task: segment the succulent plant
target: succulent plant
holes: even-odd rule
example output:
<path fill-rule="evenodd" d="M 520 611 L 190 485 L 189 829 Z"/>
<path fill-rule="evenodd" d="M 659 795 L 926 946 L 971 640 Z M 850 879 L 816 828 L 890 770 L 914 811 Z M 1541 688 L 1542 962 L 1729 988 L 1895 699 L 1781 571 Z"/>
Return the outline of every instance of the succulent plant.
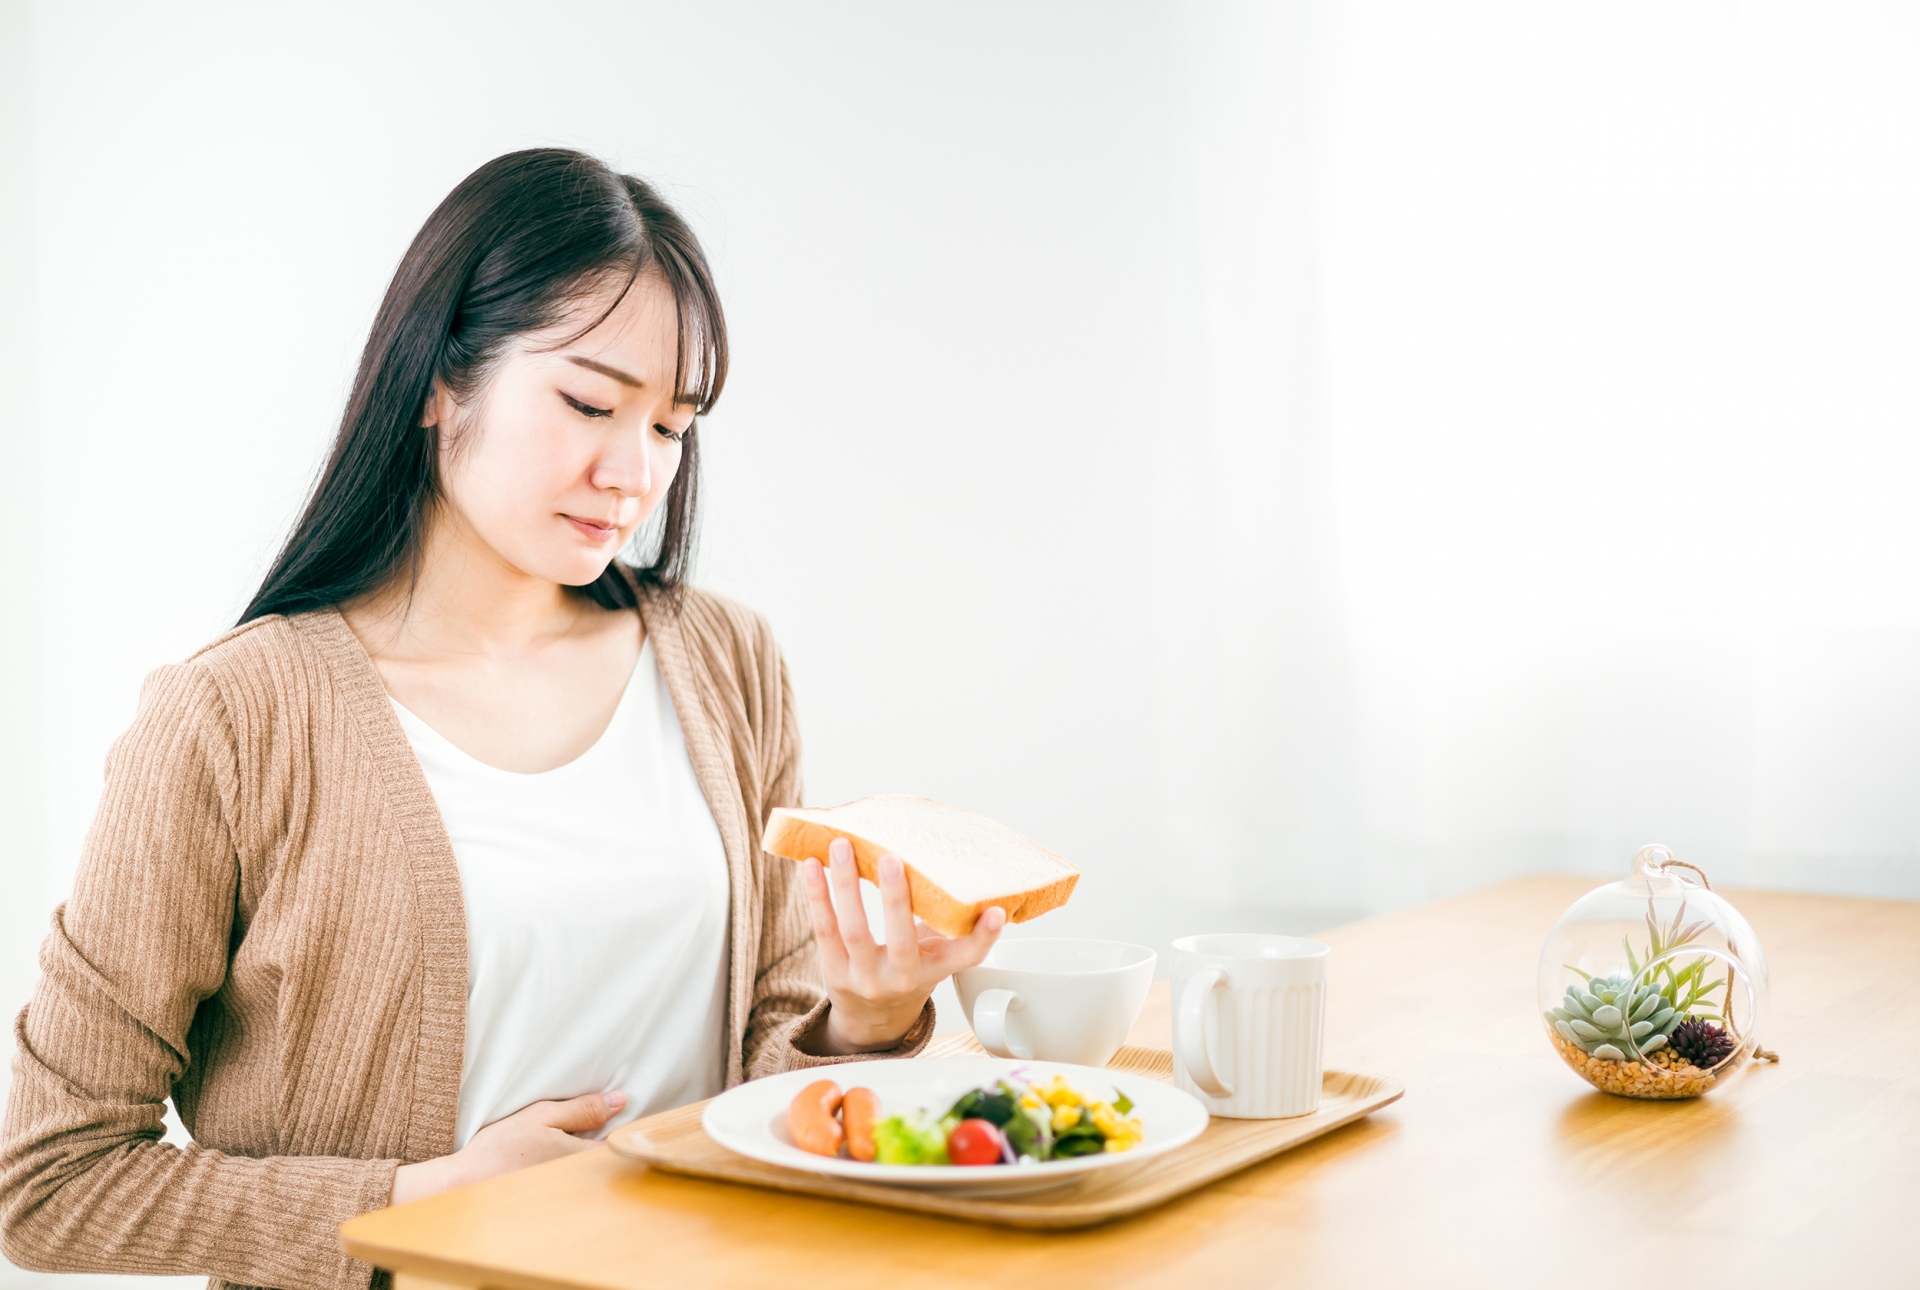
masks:
<path fill-rule="evenodd" d="M 1708 1070 L 1717 1065 L 1733 1052 L 1735 1045 L 1734 1037 L 1709 1021 L 1697 1019 L 1686 1019 L 1676 1026 L 1670 1036 L 1673 1051 L 1697 1067 Z"/>
<path fill-rule="evenodd" d="M 1546 1014 L 1549 1025 L 1563 1038 L 1579 1046 L 1588 1055 L 1605 1060 L 1621 1061 L 1648 1055 L 1666 1045 L 1674 1028 L 1685 1019 L 1685 1014 L 1674 1007 L 1659 985 L 1650 981 L 1630 990 L 1631 980 L 1625 973 L 1604 977 L 1588 977 L 1584 986 L 1570 985 L 1560 1005 Z"/>

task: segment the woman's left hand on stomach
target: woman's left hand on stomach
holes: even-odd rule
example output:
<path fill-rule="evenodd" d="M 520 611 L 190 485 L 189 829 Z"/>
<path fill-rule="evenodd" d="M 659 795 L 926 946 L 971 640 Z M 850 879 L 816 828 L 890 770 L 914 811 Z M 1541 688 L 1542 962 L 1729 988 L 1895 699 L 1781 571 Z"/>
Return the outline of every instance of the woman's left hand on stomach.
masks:
<path fill-rule="evenodd" d="M 831 1005 L 814 1043 L 827 1056 L 892 1048 L 918 1018 L 935 986 L 956 971 L 980 963 L 994 944 L 1006 920 L 999 906 L 984 911 L 967 937 L 949 938 L 915 922 L 902 862 L 891 854 L 883 856 L 878 867 L 887 943 L 877 944 L 870 930 L 859 888 L 859 877 L 850 844 L 839 838 L 830 844 L 827 868 L 817 860 L 804 861 L 804 879 L 824 978 Z"/>

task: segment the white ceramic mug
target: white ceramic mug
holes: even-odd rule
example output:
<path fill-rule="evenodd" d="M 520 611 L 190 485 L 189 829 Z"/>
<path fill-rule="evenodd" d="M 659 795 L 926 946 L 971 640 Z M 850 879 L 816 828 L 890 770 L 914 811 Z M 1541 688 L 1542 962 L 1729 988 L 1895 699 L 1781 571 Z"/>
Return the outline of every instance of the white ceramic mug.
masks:
<path fill-rule="evenodd" d="M 1316 1110 L 1323 1078 L 1322 1041 L 1330 949 L 1325 944 L 1290 936 L 1232 933 L 1184 937 L 1173 942 L 1173 1026 L 1175 1085 L 1197 1097 L 1214 1116 L 1256 1119 L 1300 1116 Z"/>
<path fill-rule="evenodd" d="M 977 1040 L 996 1057 L 1102 1066 L 1114 1055 L 1139 1017 L 1155 970 L 1156 956 L 1151 948 L 1122 942 L 1066 938 L 1026 938 L 999 941 L 982 964 L 956 972 L 952 980 Z"/>

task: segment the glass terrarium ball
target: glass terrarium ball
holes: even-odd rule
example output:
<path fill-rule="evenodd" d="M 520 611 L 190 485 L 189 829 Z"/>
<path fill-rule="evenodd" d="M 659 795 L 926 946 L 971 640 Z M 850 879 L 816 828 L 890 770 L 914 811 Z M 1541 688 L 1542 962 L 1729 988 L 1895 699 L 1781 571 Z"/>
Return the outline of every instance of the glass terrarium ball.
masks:
<path fill-rule="evenodd" d="M 1768 969 L 1758 938 L 1734 906 L 1710 890 L 1699 870 L 1676 860 L 1666 846 L 1652 845 L 1639 851 L 1625 880 L 1591 890 L 1562 915 L 1547 940 L 1539 963 L 1538 998 L 1548 1037 L 1566 1064 L 1600 1091 L 1650 1100 L 1701 1096 L 1739 1073 L 1751 1060 L 1768 1007 Z"/>

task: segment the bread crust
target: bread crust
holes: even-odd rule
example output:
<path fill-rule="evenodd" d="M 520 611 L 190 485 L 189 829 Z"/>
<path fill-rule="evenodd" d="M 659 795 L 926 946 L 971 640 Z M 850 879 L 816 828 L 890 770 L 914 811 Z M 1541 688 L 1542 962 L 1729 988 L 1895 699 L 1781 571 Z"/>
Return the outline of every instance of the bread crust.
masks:
<path fill-rule="evenodd" d="M 1024 922 L 1066 904 L 1079 878 L 1077 870 L 1043 887 L 991 897 L 971 904 L 958 901 L 901 857 L 909 888 L 912 912 L 929 926 L 949 938 L 969 935 L 978 917 L 990 906 L 1002 907 L 1010 922 Z M 768 822 L 761 848 L 770 854 L 800 862 L 810 858 L 826 861 L 829 845 L 835 838 L 844 838 L 851 844 L 859 876 L 878 884 L 878 863 L 889 849 L 858 834 L 776 809 Z"/>

